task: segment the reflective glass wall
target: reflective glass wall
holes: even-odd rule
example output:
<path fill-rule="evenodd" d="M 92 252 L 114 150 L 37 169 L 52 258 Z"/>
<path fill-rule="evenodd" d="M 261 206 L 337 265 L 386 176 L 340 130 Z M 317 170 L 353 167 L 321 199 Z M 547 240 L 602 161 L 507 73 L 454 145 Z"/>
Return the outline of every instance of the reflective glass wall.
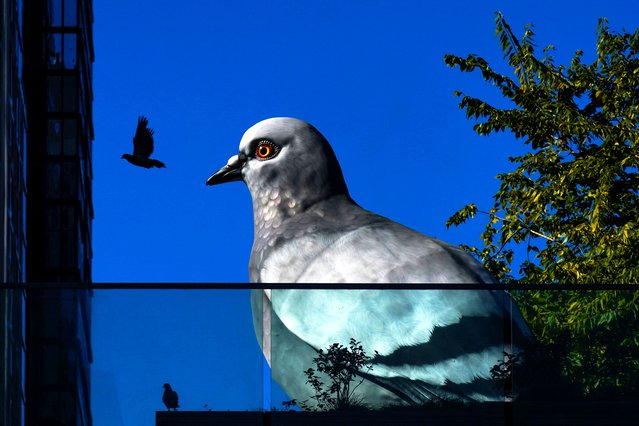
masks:
<path fill-rule="evenodd" d="M 408 424 L 462 424 L 485 417 L 485 424 L 546 424 L 558 416 L 567 416 L 568 424 L 605 424 L 605 413 L 614 405 L 618 418 L 629 418 L 639 402 L 617 388 L 605 391 L 614 398 L 585 389 L 581 377 L 565 375 L 577 355 L 586 360 L 592 355 L 579 350 L 579 337 L 566 337 L 567 341 L 541 344 L 509 294 L 501 290 L 443 289 L 336 289 L 280 288 L 271 290 L 240 288 L 197 289 L 197 284 L 169 289 L 94 289 L 92 410 L 95 425 L 141 425 L 208 424 L 226 421 L 244 412 L 243 424 L 262 424 L 267 414 L 270 424 L 325 424 L 340 417 L 320 417 L 321 411 L 344 413 L 385 425 L 400 418 Z M 342 363 L 338 370 L 347 371 L 349 359 L 359 363 L 349 381 L 350 407 L 332 405 L 337 397 L 333 377 L 328 365 Z M 178 394 L 178 408 L 163 399 L 166 383 Z M 606 343 L 610 349 L 625 345 L 613 332 Z M 544 320 L 553 320 L 552 311 L 539 311 Z M 565 293 L 548 291 L 548 296 L 561 300 Z M 605 327 L 595 328 L 594 334 L 606 333 Z M 595 365 L 574 371 L 593 371 Z M 629 361 L 615 358 L 614 364 Z M 636 332 L 627 328 L 626 337 Z"/>
<path fill-rule="evenodd" d="M 87 0 L 44 0 L 24 3 L 25 96 L 28 120 L 27 185 L 28 189 L 26 282 L 31 283 L 73 282 L 90 289 L 91 279 L 91 222 L 93 218 L 91 148 L 93 139 L 92 110 L 93 15 L 92 2 Z M 54 424 L 91 425 L 90 398 L 90 366 L 92 359 L 91 336 L 91 292 L 63 288 L 46 292 L 30 290 L 26 292 L 27 323 L 26 420 L 27 425 Z"/>
<path fill-rule="evenodd" d="M 26 119 L 22 80 L 23 65 L 22 0 L 0 0 L 0 89 L 0 272 L 0 425 L 17 426 L 24 424 L 25 400 L 24 374 L 25 370 L 25 295 L 22 290 L 8 289 L 4 284 L 23 282 L 25 278 L 26 222 Z"/>

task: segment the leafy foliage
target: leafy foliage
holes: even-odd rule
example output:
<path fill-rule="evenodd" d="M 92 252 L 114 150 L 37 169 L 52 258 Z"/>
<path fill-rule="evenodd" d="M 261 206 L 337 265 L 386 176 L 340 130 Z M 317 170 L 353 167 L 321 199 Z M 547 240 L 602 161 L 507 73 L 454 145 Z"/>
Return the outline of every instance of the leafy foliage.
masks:
<path fill-rule="evenodd" d="M 356 399 L 355 392 L 364 379 L 360 378 L 353 387 L 353 383 L 359 371 L 371 372 L 372 367 L 369 363 L 371 358 L 367 356 L 360 342 L 351 337 L 348 348 L 336 342 L 329 346 L 326 351 L 320 348 L 318 357 L 312 359 L 317 369 L 309 368 L 304 373 L 307 377 L 307 383 L 311 385 L 315 393 L 311 398 L 315 400 L 316 408 L 320 410 L 338 410 L 361 407 L 363 402 Z M 282 403 L 286 408 L 296 404 L 304 410 L 312 410 L 313 406 L 307 400 L 303 401 L 292 400 Z M 323 377 L 327 377 L 331 380 L 327 388 Z"/>
<path fill-rule="evenodd" d="M 596 59 L 590 65 L 583 62 L 583 51 L 577 51 L 568 65 L 557 65 L 552 56 L 553 46 L 545 47 L 540 58 L 536 53 L 532 26 L 525 26 L 523 37 L 517 38 L 501 13 L 496 13 L 496 32 L 505 59 L 514 72 L 514 78 L 499 74 L 482 58 L 476 55 L 461 57 L 446 54 L 444 62 L 465 72 L 480 71 L 485 81 L 496 87 L 511 104 L 512 108 L 498 108 L 480 99 L 457 92 L 467 117 L 477 120 L 474 129 L 480 136 L 509 131 L 529 148 L 527 153 L 510 158 L 516 169 L 497 175 L 501 183 L 490 209 L 481 210 L 474 204 L 467 205 L 448 219 L 447 226 L 460 225 L 480 212 L 489 217 L 482 238 L 483 248 L 468 247 L 501 282 L 539 283 L 637 283 L 639 279 L 639 29 L 633 33 L 610 31 L 606 19 L 600 19 L 597 29 Z M 537 335 L 563 362 L 563 374 L 579 384 L 586 395 L 639 395 L 639 302 L 637 293 L 614 286 L 615 291 L 520 291 L 513 292 L 526 318 Z M 515 251 L 525 253 L 525 260 L 514 264 Z"/>
<path fill-rule="evenodd" d="M 504 389 L 504 396 L 510 399 L 513 395 L 513 373 L 516 365 L 520 363 L 519 354 L 515 354 L 503 351 L 504 359 L 495 364 L 490 370 L 491 377 Z"/>

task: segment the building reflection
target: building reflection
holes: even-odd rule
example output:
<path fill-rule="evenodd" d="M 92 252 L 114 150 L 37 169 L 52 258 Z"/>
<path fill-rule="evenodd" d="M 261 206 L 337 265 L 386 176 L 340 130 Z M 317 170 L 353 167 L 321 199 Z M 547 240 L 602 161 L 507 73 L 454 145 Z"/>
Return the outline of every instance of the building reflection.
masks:
<path fill-rule="evenodd" d="M 26 259 L 26 148 L 27 126 L 22 81 L 23 47 L 22 20 L 23 2 L 19 0 L 5 0 L 0 2 L 0 88 L 0 163 L 0 198 L 2 217 L 0 224 L 0 270 L 2 283 L 19 283 L 25 281 L 26 273 L 25 263 Z M 15 426 L 23 424 L 25 408 L 25 331 L 26 293 L 21 289 L 0 286 L 0 328 L 2 332 L 0 342 L 0 425 Z"/>
<path fill-rule="evenodd" d="M 3 288 L 0 292 L 0 326 L 8 333 L 1 343 L 0 425 L 91 425 L 90 402 L 91 318 L 91 222 L 93 217 L 92 194 L 91 144 L 93 140 L 92 111 L 92 63 L 94 59 L 92 35 L 93 10 L 91 0 L 1 0 L 2 17 L 0 32 L 0 75 L 3 81 L 0 99 L 2 130 L 0 190 L 3 218 L 0 234 L 2 241 L 1 263 Z M 45 288 L 45 284 L 57 283 L 54 288 Z M 27 282 L 28 286 L 8 285 Z"/>

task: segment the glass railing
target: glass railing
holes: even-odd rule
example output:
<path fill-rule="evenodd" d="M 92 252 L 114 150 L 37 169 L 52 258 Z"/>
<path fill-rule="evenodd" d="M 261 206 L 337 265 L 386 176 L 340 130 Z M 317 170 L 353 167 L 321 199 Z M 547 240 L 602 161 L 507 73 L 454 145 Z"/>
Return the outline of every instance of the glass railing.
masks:
<path fill-rule="evenodd" d="M 91 305 L 91 345 L 73 343 L 75 339 L 86 339 L 80 323 L 84 321 L 66 292 L 57 306 L 47 306 L 34 318 L 45 323 L 45 343 L 56 357 L 45 364 L 55 370 L 43 375 L 52 389 L 73 389 L 71 368 L 84 368 L 80 352 L 90 349 L 91 409 L 94 426 L 181 424 L 188 418 L 196 424 L 239 417 L 239 422 L 263 424 L 265 417 L 272 424 L 325 424 L 347 415 L 382 422 L 400 418 L 407 424 L 482 417 L 490 424 L 516 424 L 524 420 L 546 425 L 551 417 L 564 416 L 570 424 L 602 424 L 602 415 L 613 410 L 616 416 L 631 416 L 639 402 L 631 387 L 639 372 L 632 339 L 638 327 L 629 321 L 622 330 L 613 323 L 592 324 L 587 339 L 571 329 L 569 313 L 578 308 L 572 294 L 585 294 L 583 309 L 587 309 L 588 296 L 604 304 L 616 300 L 608 315 L 624 322 L 624 302 L 634 298 L 633 291 L 535 289 L 535 298 L 528 289 L 509 292 L 497 287 L 446 286 L 288 285 L 252 286 L 245 284 L 150 284 L 97 284 L 87 292 Z M 27 290 L 27 300 L 58 300 L 45 296 L 60 290 L 54 286 Z M 553 328 L 552 321 L 568 321 Z"/>

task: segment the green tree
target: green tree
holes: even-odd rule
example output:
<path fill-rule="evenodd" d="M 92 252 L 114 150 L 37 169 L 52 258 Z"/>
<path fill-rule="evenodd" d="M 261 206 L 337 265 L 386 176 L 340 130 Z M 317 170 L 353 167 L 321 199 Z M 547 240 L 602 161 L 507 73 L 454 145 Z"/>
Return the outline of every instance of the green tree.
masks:
<path fill-rule="evenodd" d="M 467 116 L 476 120 L 474 129 L 480 136 L 508 130 L 529 149 L 525 154 L 508 158 L 515 166 L 513 171 L 499 174 L 500 185 L 492 206 L 481 210 L 474 203 L 463 207 L 447 221 L 447 226 L 460 225 L 478 213 L 486 214 L 487 224 L 482 235 L 483 248 L 465 246 L 502 282 L 540 283 L 635 283 L 639 281 L 639 149 L 639 29 L 633 33 L 610 31 L 606 19 L 599 20 L 595 61 L 589 64 L 582 62 L 583 52 L 577 51 L 568 66 L 556 64 L 552 56 L 553 46 L 546 47 L 540 57 L 536 54 L 532 26 L 526 26 L 522 38 L 517 38 L 501 13 L 496 13 L 496 31 L 505 59 L 514 72 L 514 78 L 498 73 L 482 57 L 445 55 L 445 63 L 464 72 L 480 71 L 485 81 L 496 87 L 510 104 L 510 108 L 498 108 L 480 99 L 457 92 Z M 612 291 L 522 291 L 514 292 L 524 315 L 541 341 L 553 349 L 563 364 L 563 374 L 578 383 L 586 395 L 639 395 L 639 294 L 615 286 Z M 516 251 L 524 260 L 515 262 Z"/>

